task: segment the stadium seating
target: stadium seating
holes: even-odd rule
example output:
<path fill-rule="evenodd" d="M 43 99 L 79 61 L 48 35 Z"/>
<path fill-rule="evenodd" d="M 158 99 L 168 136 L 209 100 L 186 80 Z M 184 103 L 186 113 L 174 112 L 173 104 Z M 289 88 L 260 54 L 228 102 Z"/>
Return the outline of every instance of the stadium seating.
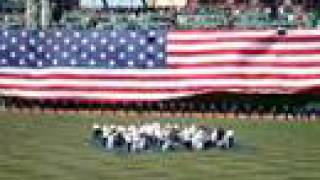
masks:
<path fill-rule="evenodd" d="M 170 29 L 173 27 L 179 29 L 215 29 L 220 28 L 257 29 L 264 29 L 280 27 L 295 28 L 316 28 L 320 26 L 320 13 L 319 9 L 311 9 L 307 11 L 302 5 L 289 5 L 289 8 L 284 8 L 286 5 L 279 5 L 276 10 L 264 5 L 256 7 L 250 5 L 232 6 L 228 4 L 224 6 L 220 4 L 204 6 L 199 5 L 195 9 L 191 10 L 187 8 L 177 7 L 163 8 L 160 4 L 172 3 L 175 4 L 184 4 L 188 1 L 181 0 L 173 1 L 155 1 L 151 0 L 146 2 L 151 4 L 143 5 L 137 1 L 126 1 L 126 3 L 131 3 L 132 7 L 116 9 L 111 6 L 109 10 L 104 7 L 101 1 L 90 1 L 86 0 L 81 3 L 84 8 L 82 6 L 71 9 L 64 9 L 62 12 L 62 18 L 51 22 L 51 27 L 65 28 L 70 29 L 85 29 L 89 28 L 106 29 Z M 26 17 L 26 1 L 19 0 L 2 0 L 0 3 L 0 20 L 2 28 L 17 28 L 22 27 L 27 24 L 22 16 Z M 28 28 L 36 28 L 40 26 L 39 14 L 41 9 L 39 4 L 33 4 L 32 11 L 39 11 L 31 14 L 33 23 L 29 24 Z M 116 5 L 121 2 L 113 1 Z"/>
<path fill-rule="evenodd" d="M 302 26 L 306 28 L 311 28 L 316 27 L 319 23 L 320 15 L 316 15 L 317 13 L 320 14 L 319 11 L 314 10 L 314 12 L 307 13 L 307 18 L 297 18 L 298 14 L 291 12 L 283 12 L 278 14 L 276 18 L 271 16 L 271 12 L 266 9 L 259 11 L 255 10 L 248 10 L 242 11 L 238 10 L 229 15 L 224 10 L 220 9 L 216 9 L 200 8 L 197 13 L 193 15 L 186 13 L 182 13 L 177 16 L 177 28 L 183 29 L 198 28 L 215 28 L 219 27 L 228 26 L 236 27 L 241 29 L 243 28 L 247 29 L 254 28 L 261 28 L 284 27 L 288 27 L 286 28 Z"/>
<path fill-rule="evenodd" d="M 96 17 L 84 12 L 74 11 L 72 12 L 65 13 L 62 19 L 59 23 L 60 27 L 64 27 L 68 29 L 81 29 L 92 28 L 90 25 L 90 21 L 95 20 L 96 24 L 95 28 L 100 29 L 118 29 L 116 30 L 125 29 L 161 29 L 166 28 L 172 25 L 173 20 L 169 17 L 160 15 L 159 13 L 142 13 L 138 14 L 132 13 L 104 13 Z"/>
<path fill-rule="evenodd" d="M 7 15 L 9 14 L 2 16 L 1 20 L 0 21 L 2 22 L 1 24 L 3 28 L 12 29 L 16 29 L 23 28 L 24 23 L 23 18 L 23 16 L 21 15 Z"/>
<path fill-rule="evenodd" d="M 12 12 L 20 12 L 20 13 L 24 11 L 25 7 L 25 1 L 15 1 L 5 0 L 1 0 L 0 3 L 0 8 L 1 12 L 11 13 Z"/>
<path fill-rule="evenodd" d="M 69 12 L 64 14 L 64 15 L 59 23 L 60 24 L 68 29 L 84 29 L 87 25 L 88 21 L 88 17 L 84 14 L 78 11 L 71 11 Z"/>
<path fill-rule="evenodd" d="M 216 9 L 212 10 L 204 8 L 198 9 L 198 13 L 194 15 L 188 14 L 181 13 L 183 14 L 178 14 L 177 19 L 177 27 L 183 29 L 197 28 L 195 29 L 203 28 L 215 28 L 227 25 L 227 17 L 223 11 Z"/>
<path fill-rule="evenodd" d="M 316 9 L 308 13 L 308 22 L 310 27 L 319 27 L 320 25 L 320 9 Z"/>

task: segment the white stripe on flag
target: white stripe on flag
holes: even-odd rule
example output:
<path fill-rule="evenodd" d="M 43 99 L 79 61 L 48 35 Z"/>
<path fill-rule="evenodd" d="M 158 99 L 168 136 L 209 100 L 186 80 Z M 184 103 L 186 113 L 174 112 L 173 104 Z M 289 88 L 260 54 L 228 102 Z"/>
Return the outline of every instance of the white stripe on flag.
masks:
<path fill-rule="evenodd" d="M 236 49 L 243 50 L 257 49 L 274 50 L 303 50 L 320 49 L 320 42 L 302 42 L 304 43 L 298 42 L 251 42 L 213 42 L 211 43 L 204 43 L 182 44 L 168 44 L 167 47 L 167 51 L 171 52 L 175 52 L 178 51 L 178 52 L 185 51 L 195 51 L 202 50 L 200 51 L 211 50 L 238 50 Z"/>
<path fill-rule="evenodd" d="M 194 56 L 196 55 L 190 56 L 183 56 L 179 57 L 169 56 L 167 60 L 168 64 L 188 64 L 201 63 L 220 62 L 244 62 L 242 61 L 255 63 L 256 62 L 320 62 L 320 54 L 300 55 L 281 55 L 281 56 L 273 54 L 265 55 L 261 55 L 231 54 L 218 54 L 214 55 L 202 55 Z"/>
<path fill-rule="evenodd" d="M 180 75 L 197 74 L 307 74 L 305 75 L 314 74 L 320 74 L 320 67 L 308 67 L 294 68 L 272 67 L 253 67 L 237 66 L 232 67 L 219 67 L 196 69 L 136 69 L 36 69 L 38 70 L 32 69 L 0 69 L 0 74 L 33 74 L 37 75 L 46 74 L 82 74 L 95 75 L 93 74 L 102 75 L 173 75 L 171 76 L 182 74 Z"/>
<path fill-rule="evenodd" d="M 30 86 L 30 87 L 37 86 L 51 86 L 56 85 L 70 87 L 96 87 L 123 88 L 132 88 L 136 89 L 151 88 L 155 89 L 164 88 L 176 88 L 199 87 L 203 86 L 210 87 L 224 87 L 235 86 L 258 87 L 270 86 L 279 87 L 304 87 L 311 86 L 320 85 L 320 79 L 299 80 L 291 79 L 254 79 L 256 80 L 248 79 L 210 79 L 204 79 L 206 80 L 198 79 L 197 80 L 191 79 L 178 80 L 158 81 L 152 81 L 121 80 L 113 81 L 115 80 L 106 81 L 98 80 L 100 81 L 92 80 L 57 80 L 53 79 L 41 80 L 19 79 L 0 79 L 0 85 L 12 84 Z"/>
<path fill-rule="evenodd" d="M 16 96 L 32 98 L 58 98 L 56 97 L 63 98 L 71 98 L 92 99 L 113 99 L 118 100 L 125 99 L 129 100 L 131 99 L 135 100 L 139 99 L 144 100 L 153 100 L 168 99 L 187 96 L 192 94 L 172 93 L 157 93 L 159 94 L 151 93 L 153 94 L 147 93 L 120 93 L 90 92 L 85 92 L 78 91 L 80 92 L 70 91 L 38 91 L 16 90 L 0 89 L 0 94 L 8 96 Z"/>

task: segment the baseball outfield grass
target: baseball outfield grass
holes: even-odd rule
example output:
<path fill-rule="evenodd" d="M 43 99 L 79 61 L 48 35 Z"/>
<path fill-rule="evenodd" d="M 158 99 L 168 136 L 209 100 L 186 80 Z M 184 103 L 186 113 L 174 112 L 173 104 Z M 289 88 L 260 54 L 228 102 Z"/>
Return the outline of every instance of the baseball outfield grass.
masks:
<path fill-rule="evenodd" d="M 109 118 L 99 118 L 80 116 L 33 115 L 5 113 L 0 113 L 0 180 L 101 180 L 121 180 L 188 179 L 193 180 L 208 179 L 257 180 L 296 180 L 300 179 L 307 180 L 320 180 L 320 122 L 302 123 L 270 122 L 223 120 L 167 119 L 157 119 L 163 122 L 178 122 L 185 123 L 198 122 L 204 124 L 210 124 L 214 126 L 232 127 L 236 132 L 237 145 L 234 149 L 226 151 L 216 150 L 201 152 L 181 152 L 177 153 L 128 155 L 112 153 L 107 153 L 90 145 L 90 129 L 93 122 L 109 122 L 128 123 L 128 120 Z M 154 119 L 144 119 L 150 122 Z"/>

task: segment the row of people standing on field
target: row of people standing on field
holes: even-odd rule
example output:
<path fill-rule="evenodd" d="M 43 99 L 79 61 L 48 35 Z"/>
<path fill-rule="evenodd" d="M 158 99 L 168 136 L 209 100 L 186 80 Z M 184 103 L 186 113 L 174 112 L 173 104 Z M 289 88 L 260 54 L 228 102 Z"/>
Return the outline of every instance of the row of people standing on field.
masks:
<path fill-rule="evenodd" d="M 129 152 L 138 152 L 151 150 L 160 151 L 166 151 L 183 149 L 192 150 L 205 150 L 217 147 L 228 149 L 234 147 L 234 130 L 219 128 L 212 128 L 204 126 L 197 126 L 193 123 L 191 126 L 181 127 L 177 124 L 168 124 L 162 127 L 160 123 L 149 123 L 138 126 L 134 125 L 125 126 L 119 125 L 103 125 L 93 124 L 93 140 L 98 144 L 110 151 L 120 149 L 124 149 Z"/>

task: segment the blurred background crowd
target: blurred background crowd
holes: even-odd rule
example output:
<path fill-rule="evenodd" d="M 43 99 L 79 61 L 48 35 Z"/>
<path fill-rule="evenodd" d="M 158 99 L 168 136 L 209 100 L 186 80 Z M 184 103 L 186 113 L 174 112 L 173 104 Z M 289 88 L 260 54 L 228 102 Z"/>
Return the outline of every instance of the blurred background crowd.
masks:
<path fill-rule="evenodd" d="M 313 28 L 320 28 L 320 0 L 0 0 L 0 24 L 1 28 L 42 28 L 85 29 L 190 29 L 272 29 L 281 27 L 298 29 Z"/>

